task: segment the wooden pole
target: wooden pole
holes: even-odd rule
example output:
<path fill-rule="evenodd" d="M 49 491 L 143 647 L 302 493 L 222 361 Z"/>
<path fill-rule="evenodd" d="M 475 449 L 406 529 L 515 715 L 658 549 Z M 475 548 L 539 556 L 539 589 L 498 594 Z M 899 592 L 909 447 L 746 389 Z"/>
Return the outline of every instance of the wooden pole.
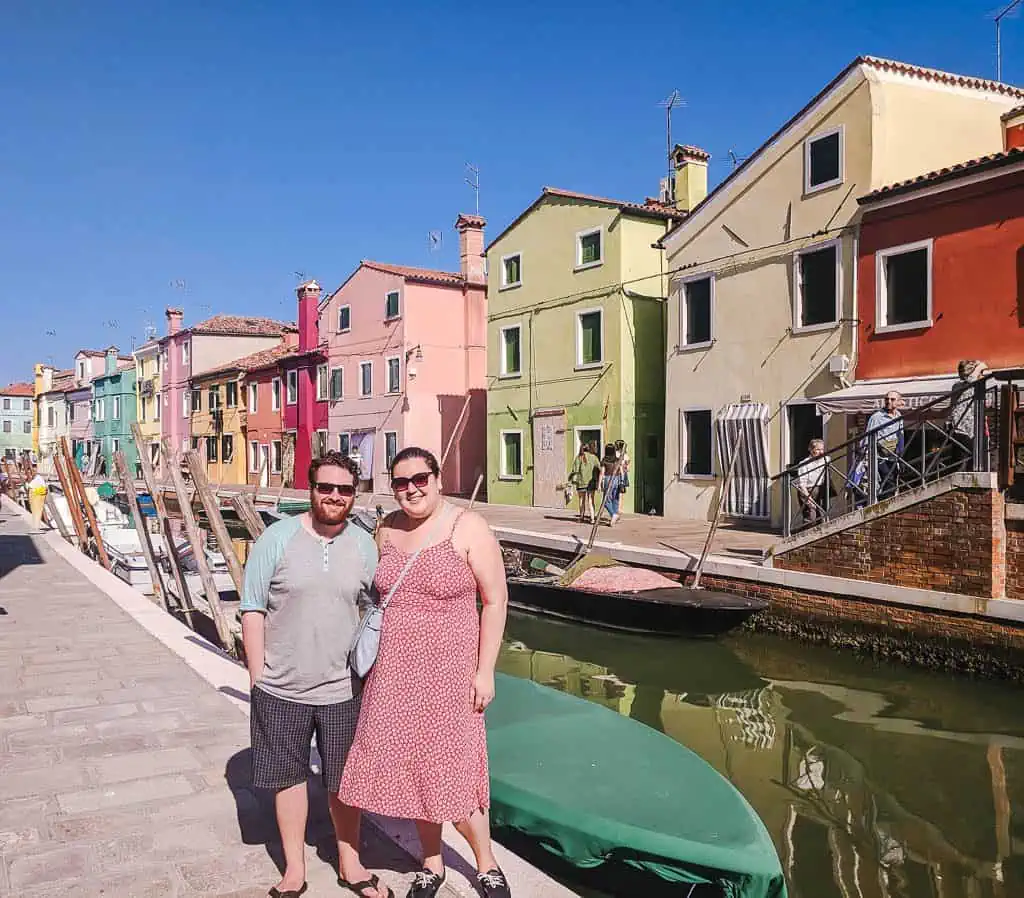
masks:
<path fill-rule="evenodd" d="M 95 540 L 99 561 L 105 569 L 110 570 L 111 566 L 103 541 L 99 526 L 93 509 L 87 498 L 80 473 L 74 464 L 66 436 L 61 436 L 60 444 L 64 459 L 73 487 L 77 492 Z"/>
<path fill-rule="evenodd" d="M 745 431 L 741 425 L 739 430 L 733 454 L 723 484 L 719 500 L 702 552 L 695 571 L 694 579 L 691 585 L 692 589 L 699 589 L 705 563 L 708 556 L 727 497 L 736 463 L 744 440 Z M 826 490 L 828 485 L 826 480 Z"/>
<path fill-rule="evenodd" d="M 192 617 L 194 607 L 174 538 L 169 517 L 163 500 L 162 489 L 158 489 L 155 473 L 148 450 L 149 441 L 145 439 L 138 424 L 134 422 L 131 426 L 139 454 L 144 481 L 151 496 L 165 542 L 168 558 L 178 595 L 178 604 L 187 615 L 189 623 L 193 624 Z"/>
<path fill-rule="evenodd" d="M 460 429 L 472 398 L 472 394 L 470 392 L 467 396 L 450 438 L 440 460 L 439 469 L 443 472 L 445 463 L 454 443 L 460 431 Z"/>
<path fill-rule="evenodd" d="M 48 489 L 44 506 L 48 517 L 53 520 L 62 537 L 69 543 L 74 544 L 74 540 L 71 536 L 65 523 L 59 513 L 52 495 Z"/>
<path fill-rule="evenodd" d="M 478 477 L 473 490 L 472 493 L 469 505 L 469 509 L 472 509 L 475 503 L 484 480 L 484 475 L 481 473 Z"/>
<path fill-rule="evenodd" d="M 210 486 L 204 465 L 196 451 L 185 452 L 185 460 L 190 472 L 193 484 L 199 496 L 220 550 L 225 560 L 239 596 L 242 597 L 244 580 L 242 567 L 235 552 L 215 494 Z"/>
<path fill-rule="evenodd" d="M 165 609 L 171 611 L 156 561 L 148 528 L 140 507 L 132 475 L 128 468 L 123 451 L 117 450 L 113 457 L 114 466 L 126 493 L 130 512 L 136 529 L 139 534 L 141 546 L 152 581 L 153 601 L 159 605 L 162 599 Z"/>
<path fill-rule="evenodd" d="M 67 502 L 71 519 L 78 541 L 80 550 L 85 554 L 88 549 L 88 539 L 85 525 L 80 506 L 60 462 L 59 454 L 55 452 L 52 457 L 54 468 L 60 482 L 63 493 Z"/>
<path fill-rule="evenodd" d="M 258 539 L 267 528 L 248 495 L 237 493 L 230 498 L 229 503 L 236 512 L 242 522 L 248 530 L 253 540 Z"/>
<path fill-rule="evenodd" d="M 187 537 L 192 546 L 197 567 L 206 595 L 206 599 L 223 648 L 231 654 L 235 655 L 235 647 L 228 622 L 221 605 L 218 591 L 207 561 L 202 539 L 190 502 L 185 500 L 187 494 L 178 456 L 169 454 L 165 445 L 165 457 L 169 456 L 168 467 L 174 490 L 177 496 Z"/>

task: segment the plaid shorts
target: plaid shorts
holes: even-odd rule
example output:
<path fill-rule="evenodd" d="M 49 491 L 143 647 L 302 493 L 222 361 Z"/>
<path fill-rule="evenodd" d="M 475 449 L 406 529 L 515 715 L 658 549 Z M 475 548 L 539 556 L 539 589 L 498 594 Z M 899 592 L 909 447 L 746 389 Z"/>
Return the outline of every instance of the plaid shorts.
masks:
<path fill-rule="evenodd" d="M 361 697 L 330 705 L 310 705 L 282 699 L 265 692 L 257 686 L 251 693 L 251 734 L 253 785 L 258 788 L 279 790 L 305 782 L 310 774 L 310 748 L 314 732 L 322 764 L 322 775 L 325 788 L 332 794 L 338 793 L 345 762 L 354 738 L 359 715 Z"/>

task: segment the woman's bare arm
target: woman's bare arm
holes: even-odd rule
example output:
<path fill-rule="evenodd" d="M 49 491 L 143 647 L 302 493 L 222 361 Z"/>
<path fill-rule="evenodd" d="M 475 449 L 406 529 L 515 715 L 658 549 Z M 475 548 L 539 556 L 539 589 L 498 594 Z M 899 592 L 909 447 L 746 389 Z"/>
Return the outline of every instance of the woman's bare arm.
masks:
<path fill-rule="evenodd" d="M 483 606 L 481 617 L 477 669 L 473 684 L 472 697 L 474 708 L 481 713 L 494 697 L 494 672 L 503 637 L 507 613 L 507 585 L 503 560 L 499 545 L 486 521 L 477 513 L 465 512 L 458 522 L 459 540 L 466 548 L 468 563 L 475 577 Z"/>

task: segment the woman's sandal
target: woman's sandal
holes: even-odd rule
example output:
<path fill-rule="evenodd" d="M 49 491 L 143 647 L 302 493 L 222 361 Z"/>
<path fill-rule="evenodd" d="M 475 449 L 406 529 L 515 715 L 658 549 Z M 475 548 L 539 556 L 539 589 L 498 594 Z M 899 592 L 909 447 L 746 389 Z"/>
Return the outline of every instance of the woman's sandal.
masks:
<path fill-rule="evenodd" d="M 268 893 L 268 898 L 300 898 L 308 889 L 308 883 L 304 882 L 300 888 L 296 890 L 291 890 L 281 891 L 276 887 L 272 887 Z"/>
<path fill-rule="evenodd" d="M 351 891 L 362 898 L 370 898 L 364 891 L 370 889 L 379 890 L 380 887 L 379 878 L 376 874 L 372 874 L 368 880 L 355 883 L 350 883 L 339 876 L 338 881 L 338 885 Z M 385 886 L 386 892 L 386 898 L 394 898 L 394 893 L 389 887 Z"/>

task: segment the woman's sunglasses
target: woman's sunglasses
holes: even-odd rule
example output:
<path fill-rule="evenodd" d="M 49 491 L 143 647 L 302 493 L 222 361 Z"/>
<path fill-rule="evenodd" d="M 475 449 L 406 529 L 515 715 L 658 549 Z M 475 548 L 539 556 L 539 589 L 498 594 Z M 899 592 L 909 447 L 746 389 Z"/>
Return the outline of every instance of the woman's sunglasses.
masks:
<path fill-rule="evenodd" d="M 315 482 L 314 487 L 317 493 L 325 496 L 329 495 L 337 491 L 340 497 L 349 498 L 356 496 L 356 489 L 354 485 L 348 484 L 338 484 L 323 482 Z"/>
<path fill-rule="evenodd" d="M 409 490 L 410 484 L 421 490 L 425 488 L 429 482 L 431 472 L 422 472 L 409 477 L 394 477 L 391 482 L 391 487 L 394 492 L 400 492 Z"/>

